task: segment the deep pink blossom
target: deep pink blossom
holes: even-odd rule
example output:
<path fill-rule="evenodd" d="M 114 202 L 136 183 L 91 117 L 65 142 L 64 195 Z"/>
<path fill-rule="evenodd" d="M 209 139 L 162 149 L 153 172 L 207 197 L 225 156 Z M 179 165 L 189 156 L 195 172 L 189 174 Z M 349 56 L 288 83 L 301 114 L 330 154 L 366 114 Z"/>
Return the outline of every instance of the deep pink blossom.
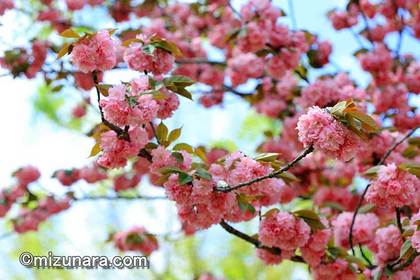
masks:
<path fill-rule="evenodd" d="M 98 31 L 98 32 L 92 36 L 81 40 L 77 42 L 74 46 L 72 51 L 71 56 L 72 61 L 79 70 L 86 73 L 94 71 L 103 71 L 111 69 L 115 66 L 117 60 L 116 53 L 116 48 L 115 43 L 107 30 Z"/>

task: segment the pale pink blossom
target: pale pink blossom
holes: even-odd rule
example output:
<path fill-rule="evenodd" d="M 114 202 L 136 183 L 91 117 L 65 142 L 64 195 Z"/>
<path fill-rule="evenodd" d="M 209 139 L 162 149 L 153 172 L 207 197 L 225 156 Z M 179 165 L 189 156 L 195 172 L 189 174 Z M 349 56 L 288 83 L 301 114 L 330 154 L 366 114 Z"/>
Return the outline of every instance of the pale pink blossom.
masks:
<path fill-rule="evenodd" d="M 420 188 L 420 182 L 417 177 L 399 168 L 394 164 L 388 164 L 388 165 L 380 167 L 377 178 L 371 185 L 366 194 L 366 200 L 380 207 L 400 207 L 412 204 L 416 193 Z"/>
<path fill-rule="evenodd" d="M 304 246 L 309 239 L 310 235 L 310 227 L 302 220 L 286 212 L 279 212 L 263 219 L 260 224 L 259 231 L 259 240 L 266 246 L 273 247 L 277 247 L 283 250 L 292 251 L 299 247 Z"/>

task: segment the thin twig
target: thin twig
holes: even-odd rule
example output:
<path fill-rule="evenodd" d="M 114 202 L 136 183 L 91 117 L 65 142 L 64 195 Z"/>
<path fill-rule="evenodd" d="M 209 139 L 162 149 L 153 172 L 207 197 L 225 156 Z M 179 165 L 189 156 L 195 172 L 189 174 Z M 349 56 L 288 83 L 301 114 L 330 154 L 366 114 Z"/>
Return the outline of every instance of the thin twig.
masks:
<path fill-rule="evenodd" d="M 360 252 L 363 258 L 367 262 L 370 267 L 374 266 L 373 265 L 371 261 L 369 259 L 365 254 L 361 244 L 360 243 L 358 244 Z"/>
<path fill-rule="evenodd" d="M 232 87 L 227 85 L 223 85 L 223 89 L 232 93 L 238 96 L 239 96 L 243 97 L 248 95 L 252 95 L 254 93 L 245 93 L 237 91 L 236 89 Z"/>
<path fill-rule="evenodd" d="M 396 222 L 399 230 L 402 235 L 404 231 L 403 229 L 401 221 L 401 213 L 399 208 L 397 207 L 395 208 L 396 216 Z"/>
<path fill-rule="evenodd" d="M 273 172 L 263 176 L 255 178 L 251 180 L 237 184 L 237 185 L 221 187 L 222 188 L 216 188 L 216 190 L 222 192 L 227 193 L 252 184 L 255 183 L 271 178 L 275 177 L 279 175 L 288 170 L 314 150 L 313 146 L 312 145 L 308 147 L 305 150 L 293 160 L 283 167 Z"/>
<path fill-rule="evenodd" d="M 157 135 L 153 122 L 148 123 L 150 124 L 153 134 L 156 139 L 158 144 L 161 145 L 159 138 Z"/>
<path fill-rule="evenodd" d="M 130 141 L 129 135 L 128 132 L 114 124 L 105 119 L 103 111 L 101 106 L 100 103 L 101 94 L 99 88 L 97 72 L 93 70 L 92 75 L 92 76 L 97 94 L 97 99 L 98 105 L 100 112 L 102 123 L 112 130 L 117 133 L 118 136 L 125 140 Z"/>
<path fill-rule="evenodd" d="M 229 7 L 233 12 L 234 13 L 240 18 L 242 18 L 242 17 L 239 11 L 236 10 L 233 6 L 230 1 L 228 1 L 228 5 Z"/>

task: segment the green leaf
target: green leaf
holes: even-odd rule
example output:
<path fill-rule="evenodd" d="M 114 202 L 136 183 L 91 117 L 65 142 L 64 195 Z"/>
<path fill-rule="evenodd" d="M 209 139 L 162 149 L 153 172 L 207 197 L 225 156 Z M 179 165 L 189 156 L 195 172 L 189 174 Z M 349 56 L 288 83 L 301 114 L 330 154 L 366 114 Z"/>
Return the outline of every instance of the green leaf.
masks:
<path fill-rule="evenodd" d="M 184 173 L 184 171 L 176 167 L 164 167 L 157 170 L 157 171 L 163 175 L 171 174 L 176 173 Z"/>
<path fill-rule="evenodd" d="M 61 38 L 62 37 L 69 38 L 74 38 L 79 39 L 80 37 L 80 35 L 78 33 L 71 29 L 67 29 L 60 33 Z"/>
<path fill-rule="evenodd" d="M 154 53 L 155 47 L 154 45 L 149 44 L 144 46 L 143 45 L 142 50 L 143 52 L 149 55 L 152 55 Z"/>
<path fill-rule="evenodd" d="M 403 151 L 402 155 L 406 158 L 412 159 L 416 157 L 419 153 L 418 151 L 418 147 L 414 145 L 410 145 Z"/>
<path fill-rule="evenodd" d="M 411 240 L 409 239 L 407 239 L 403 244 L 401 247 L 400 252 L 400 259 L 406 259 L 410 257 L 415 251 L 412 246 Z"/>
<path fill-rule="evenodd" d="M 127 47 L 133 43 L 139 43 L 143 42 L 139 39 L 135 38 L 132 38 L 127 40 L 123 42 L 122 41 L 122 46 Z"/>
<path fill-rule="evenodd" d="M 109 89 L 113 86 L 109 84 L 98 84 L 97 87 L 99 91 L 102 95 L 106 97 L 107 96 L 109 95 L 108 90 L 109 92 Z"/>
<path fill-rule="evenodd" d="M 175 85 L 184 87 L 189 86 L 195 83 L 195 81 L 188 77 L 180 75 L 173 75 L 173 76 L 166 78 L 163 81 L 164 84 L 173 84 Z"/>
<path fill-rule="evenodd" d="M 68 43 L 64 43 L 62 47 L 58 53 L 57 54 L 57 59 L 59 59 L 70 52 L 72 45 L 73 44 Z"/>
<path fill-rule="evenodd" d="M 414 175 L 418 178 L 420 178 L 420 164 L 418 163 L 404 163 L 399 165 L 399 168 L 408 172 Z"/>
<path fill-rule="evenodd" d="M 269 217 L 273 215 L 278 213 L 279 212 L 281 211 L 277 208 L 273 208 L 269 210 L 262 215 L 264 217 Z"/>
<path fill-rule="evenodd" d="M 175 158 L 178 163 L 182 164 L 184 162 L 184 158 L 182 154 L 183 153 L 177 152 L 172 152 L 172 156 Z"/>
<path fill-rule="evenodd" d="M 292 173 L 287 171 L 284 171 L 276 176 L 278 178 L 280 178 L 283 179 L 286 183 L 297 182 L 301 180 Z"/>
<path fill-rule="evenodd" d="M 189 183 L 193 181 L 193 177 L 187 174 L 188 173 L 181 172 L 183 173 L 179 173 L 179 175 L 178 180 L 179 184 L 183 185 Z"/>
<path fill-rule="evenodd" d="M 176 144 L 173 148 L 173 150 L 179 151 L 180 150 L 184 150 L 190 153 L 193 153 L 194 151 L 193 147 L 188 144 L 184 143 L 180 143 Z"/>
<path fill-rule="evenodd" d="M 277 153 L 262 153 L 255 157 L 254 156 L 254 160 L 262 162 L 271 162 L 277 159 L 277 158 L 279 154 Z"/>
<path fill-rule="evenodd" d="M 100 145 L 98 142 L 92 147 L 89 157 L 93 157 L 96 156 L 101 150 Z"/>
<path fill-rule="evenodd" d="M 125 95 L 125 98 L 129 106 L 129 107 L 133 108 L 138 105 L 137 98 L 138 97 L 134 96 Z"/>
<path fill-rule="evenodd" d="M 166 126 L 162 121 L 157 127 L 156 130 L 156 135 L 160 143 L 163 143 L 167 141 L 168 132 L 168 128 Z"/>
<path fill-rule="evenodd" d="M 205 148 L 200 146 L 201 147 L 197 147 L 194 151 L 194 154 L 200 158 L 203 162 L 207 162 L 207 159 L 206 152 Z"/>
<path fill-rule="evenodd" d="M 347 114 L 354 118 L 358 120 L 362 123 L 362 127 L 367 131 L 370 132 L 375 133 L 379 132 L 379 129 L 374 119 L 368 115 L 362 112 L 358 111 L 352 111 L 345 114 Z"/>
<path fill-rule="evenodd" d="M 367 213 L 371 211 L 375 208 L 375 205 L 370 203 L 368 203 L 361 207 L 360 208 L 358 212 L 359 213 L 364 214 L 362 213 Z"/>
<path fill-rule="evenodd" d="M 345 258 L 348 262 L 357 264 L 358 267 L 362 270 L 364 270 L 366 267 L 363 260 L 355 256 L 351 255 L 347 255 Z"/>
<path fill-rule="evenodd" d="M 381 166 L 377 165 L 378 166 L 374 166 L 370 168 L 363 173 L 364 177 L 365 175 L 366 177 L 371 179 L 376 178 L 378 172 Z"/>
<path fill-rule="evenodd" d="M 202 168 L 198 168 L 196 172 L 195 171 L 194 175 L 202 178 L 207 180 L 211 180 L 212 179 L 212 175 L 206 170 Z"/>
<path fill-rule="evenodd" d="M 318 214 L 311 210 L 303 209 L 304 210 L 300 210 L 293 212 L 295 216 L 296 216 L 303 219 L 311 228 L 311 229 L 315 231 L 316 230 L 324 229 L 325 227 L 321 222 L 319 217 Z"/>
<path fill-rule="evenodd" d="M 150 44 L 156 47 L 164 50 L 170 53 L 176 57 L 181 57 L 182 55 L 182 53 L 180 49 L 172 42 L 168 41 L 165 39 L 155 37 L 151 39 L 151 43 Z"/>
<path fill-rule="evenodd" d="M 409 139 L 408 138 L 408 143 L 411 145 L 418 146 L 416 147 L 420 148 L 420 137 L 413 137 Z"/>
<path fill-rule="evenodd" d="M 195 81 L 187 77 L 179 75 L 175 75 L 164 79 L 163 82 L 164 86 L 168 89 L 178 94 L 191 100 L 192 100 L 192 96 L 190 92 L 184 88 L 191 85 L 193 85 Z"/>
<path fill-rule="evenodd" d="M 178 139 L 179 138 L 181 134 L 182 128 L 179 128 L 172 130 L 170 133 L 168 137 L 168 141 L 171 143 Z"/>
<path fill-rule="evenodd" d="M 339 102 L 329 110 L 331 114 L 341 116 L 346 108 L 347 102 L 348 101 L 343 101 Z"/>

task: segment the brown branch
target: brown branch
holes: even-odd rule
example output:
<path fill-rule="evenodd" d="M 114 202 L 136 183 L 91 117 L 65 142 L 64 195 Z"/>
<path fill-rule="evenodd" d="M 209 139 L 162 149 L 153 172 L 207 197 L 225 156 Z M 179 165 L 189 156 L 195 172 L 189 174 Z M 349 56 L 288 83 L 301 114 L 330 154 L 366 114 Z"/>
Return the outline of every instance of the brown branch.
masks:
<path fill-rule="evenodd" d="M 212 61 L 208 60 L 205 58 L 180 58 L 179 60 L 178 58 L 175 62 L 179 64 L 206 64 L 213 65 L 226 66 L 228 65 L 224 62 Z"/>
<path fill-rule="evenodd" d="M 353 231 L 356 218 L 357 215 L 362 205 L 367 192 L 371 185 L 370 182 L 365 188 L 358 202 L 357 206 L 353 215 L 348 238 L 349 242 L 352 252 L 353 256 L 355 253 L 353 242 Z M 400 140 L 395 142 L 387 151 L 381 159 L 378 164 L 378 165 L 382 165 L 394 150 L 407 139 L 412 135 L 413 135 L 418 128 L 417 126 L 410 131 L 401 139 Z"/>
<path fill-rule="evenodd" d="M 242 97 L 250 95 L 253 95 L 253 93 L 243 93 L 238 91 L 234 88 L 230 86 L 226 85 L 223 85 L 223 89 L 236 95 Z"/>
<path fill-rule="evenodd" d="M 153 122 L 148 123 L 150 124 L 154 137 L 155 137 L 158 144 L 161 145 L 160 141 L 157 135 Z"/>
<path fill-rule="evenodd" d="M 308 147 L 305 150 L 293 160 L 283 167 L 273 172 L 263 176 L 255 178 L 251 180 L 244 182 L 238 184 L 233 186 L 229 186 L 216 188 L 217 191 L 227 193 L 252 184 L 255 183 L 271 178 L 275 177 L 279 175 L 288 170 L 314 150 L 313 146 L 312 145 Z"/>
<path fill-rule="evenodd" d="M 125 140 L 130 141 L 129 135 L 127 131 L 121 128 L 105 119 L 104 115 L 103 110 L 100 104 L 100 100 L 101 94 L 99 88 L 97 72 L 93 70 L 92 75 L 92 76 L 97 94 L 97 99 L 98 105 L 100 112 L 102 123 L 112 130 L 117 133 L 118 136 Z"/>
<path fill-rule="evenodd" d="M 238 237 L 243 240 L 254 245 L 257 248 L 266 250 L 273 254 L 277 255 L 281 255 L 281 251 L 279 248 L 273 247 L 264 246 L 259 240 L 252 237 L 236 229 L 228 224 L 223 220 L 219 223 L 221 225 L 224 230 L 233 235 Z M 303 257 L 297 256 L 296 255 L 291 258 L 292 261 L 299 262 L 304 262 L 302 258 Z"/>

